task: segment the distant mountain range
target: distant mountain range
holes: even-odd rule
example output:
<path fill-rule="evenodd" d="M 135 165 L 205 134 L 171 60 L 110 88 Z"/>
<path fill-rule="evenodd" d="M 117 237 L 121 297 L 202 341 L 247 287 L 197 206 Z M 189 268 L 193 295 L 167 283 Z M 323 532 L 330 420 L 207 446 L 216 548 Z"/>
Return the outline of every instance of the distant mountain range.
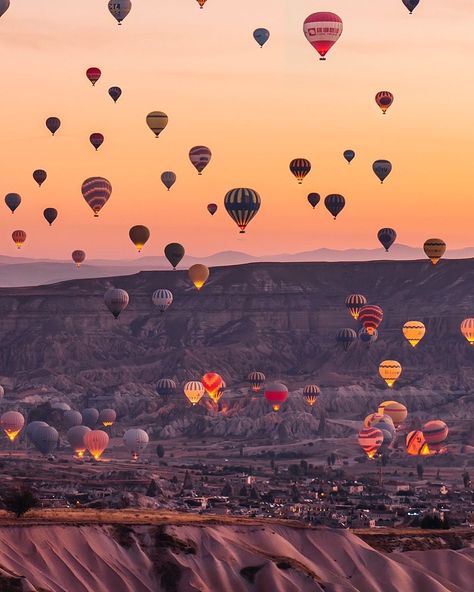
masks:
<path fill-rule="evenodd" d="M 0 254 L 0 287 L 13 287 L 43 285 L 68 280 L 106 277 L 128 275 L 143 271 L 164 270 L 169 269 L 169 264 L 164 256 L 145 256 L 134 259 L 115 260 L 99 259 L 88 260 L 78 270 L 71 261 L 4 256 Z M 337 250 L 323 248 L 310 251 L 259 256 L 255 256 L 236 251 L 225 251 L 202 257 L 186 255 L 179 267 L 182 269 L 199 262 L 211 267 L 235 265 L 259 262 L 347 262 L 381 260 L 413 260 L 426 257 L 421 249 L 399 244 L 392 247 L 388 254 L 382 249 L 359 249 Z M 474 258 L 474 246 L 447 251 L 446 258 L 459 259 Z"/>

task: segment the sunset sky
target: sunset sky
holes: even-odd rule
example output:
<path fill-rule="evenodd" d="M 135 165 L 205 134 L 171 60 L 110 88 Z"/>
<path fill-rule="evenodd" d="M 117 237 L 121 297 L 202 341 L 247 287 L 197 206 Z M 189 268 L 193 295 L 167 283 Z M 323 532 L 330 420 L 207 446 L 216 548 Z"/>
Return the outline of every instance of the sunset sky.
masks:
<path fill-rule="evenodd" d="M 441 237 L 453 248 L 474 245 L 471 233 L 473 215 L 472 160 L 474 79 L 472 75 L 474 4 L 471 0 L 423 0 L 411 17 L 400 0 L 209 0 L 202 11 L 195 0 L 134 0 L 132 11 L 120 28 L 107 10 L 107 1 L 11 0 L 11 7 L 0 20 L 1 80 L 1 254 L 67 259 L 73 249 L 84 249 L 90 258 L 131 258 L 137 256 L 127 234 L 133 224 L 146 224 L 153 233 L 142 254 L 161 255 L 165 243 L 180 241 L 191 255 L 204 255 L 224 250 L 240 250 L 256 255 L 327 248 L 378 248 L 377 230 L 386 225 L 396 229 L 399 243 L 421 246 L 427 237 Z M 344 33 L 323 63 L 302 33 L 303 19 L 320 9 L 336 12 L 344 21 Z M 222 205 L 226 191 L 239 186 L 252 187 L 260 193 L 263 206 L 243 239 Z M 84 178 L 99 175 L 110 179 L 114 194 L 96 220 L 79 191 Z M 321 202 L 313 212 L 305 199 L 309 192 L 344 194 L 348 204 L 335 223 Z M 211 147 L 213 160 L 200 178 L 188 160 L 188 150 L 199 143 Z M 159 109 L 169 114 L 169 125 L 157 141 L 145 123 L 146 114 Z M 309 158 L 314 168 L 301 187 L 287 169 L 291 158 Z M 394 171 L 382 186 L 372 172 L 373 160 L 391 159 Z M 378 90 L 392 90 L 396 101 L 384 117 L 373 100 Z M 2 201 L 7 192 L 19 192 L 24 200 L 13 216 Z M 261 51 L 251 35 L 257 26 L 270 29 L 271 39 Z M 163 170 L 175 170 L 179 179 L 169 194 L 159 180 Z M 17 251 L 10 237 L 14 229 L 24 229 L 29 237 L 22 251 Z M 48 116 L 59 116 L 63 126 L 53 139 L 43 124 Z M 101 67 L 102 78 L 93 89 L 84 75 L 89 66 Z M 44 168 L 50 176 L 40 190 L 30 176 L 35 168 Z M 50 229 L 41 214 L 46 207 L 57 207 L 59 218 Z M 105 134 L 105 143 L 96 154 L 88 140 L 92 131 Z M 106 90 L 116 84 L 124 93 L 115 105 Z M 349 167 L 341 153 L 351 147 L 358 155 Z M 212 218 L 205 209 L 208 202 L 216 202 L 220 209 Z"/>

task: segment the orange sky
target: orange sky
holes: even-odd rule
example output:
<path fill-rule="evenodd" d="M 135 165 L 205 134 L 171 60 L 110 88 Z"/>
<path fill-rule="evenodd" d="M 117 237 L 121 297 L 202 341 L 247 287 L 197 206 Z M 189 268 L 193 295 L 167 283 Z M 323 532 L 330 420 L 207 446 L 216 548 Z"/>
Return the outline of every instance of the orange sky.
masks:
<path fill-rule="evenodd" d="M 194 0 L 137 0 L 121 28 L 109 14 L 106 0 L 87 2 L 12 0 L 12 6 L 0 20 L 1 80 L 1 195 L 18 191 L 24 200 L 13 217 L 5 205 L 0 204 L 3 231 L 0 236 L 0 253 L 12 255 L 67 258 L 73 249 L 84 249 L 90 257 L 135 257 L 127 232 L 133 224 L 148 224 L 152 234 L 143 254 L 159 254 L 169 241 L 182 242 L 190 254 L 201 255 L 229 249 L 257 254 L 289 252 L 319 248 L 377 247 L 376 231 L 384 225 L 396 228 L 399 242 L 419 246 L 430 236 L 440 236 L 452 247 L 472 246 L 472 156 L 474 79 L 472 73 L 474 5 L 471 0 L 423 0 L 411 17 L 400 0 L 357 0 L 209 0 L 202 11 Z M 318 10 L 333 10 L 344 20 L 344 34 L 323 63 L 301 33 L 305 17 Z M 221 205 L 227 189 L 247 185 L 261 193 L 262 207 L 243 240 Z M 106 176 L 115 188 L 99 219 L 95 219 L 79 192 L 83 179 L 95 175 Z M 344 194 L 348 204 L 335 223 L 321 203 L 313 213 L 305 197 L 310 192 Z M 190 146 L 205 144 L 213 150 L 213 160 L 200 178 L 187 159 Z M 154 109 L 167 112 L 171 122 L 158 141 L 145 125 L 145 116 Z M 314 168 L 301 187 L 289 173 L 288 163 L 293 157 L 309 157 Z M 382 187 L 371 171 L 372 161 L 381 158 L 391 159 L 395 169 Z M 385 118 L 373 102 L 377 90 L 392 90 L 395 103 Z M 271 30 L 271 41 L 260 51 L 251 34 L 261 25 Z M 159 180 L 163 170 L 175 170 L 179 179 L 169 194 Z M 16 251 L 10 236 L 13 229 L 24 229 L 29 237 L 22 251 Z M 56 137 L 49 136 L 43 121 L 54 114 L 64 122 Z M 100 66 L 103 76 L 94 89 L 84 76 L 88 66 Z M 46 168 L 50 177 L 39 190 L 30 176 L 35 168 Z M 60 216 L 51 229 L 42 216 L 44 207 L 57 207 Z M 96 154 L 87 138 L 95 131 L 105 134 L 105 144 Z M 122 86 L 123 96 L 115 106 L 106 92 L 111 85 Z M 357 151 L 356 160 L 348 167 L 341 154 L 347 147 Z M 221 208 L 213 218 L 206 212 L 206 205 L 214 200 Z"/>

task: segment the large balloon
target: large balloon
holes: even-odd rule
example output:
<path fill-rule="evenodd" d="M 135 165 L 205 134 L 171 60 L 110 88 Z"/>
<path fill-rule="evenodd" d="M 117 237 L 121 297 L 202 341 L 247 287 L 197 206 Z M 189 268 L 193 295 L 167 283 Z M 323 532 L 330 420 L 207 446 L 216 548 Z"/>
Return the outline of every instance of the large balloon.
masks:
<path fill-rule="evenodd" d="M 125 290 L 116 288 L 109 288 L 106 292 L 104 296 L 104 301 L 106 305 L 109 310 L 113 315 L 115 319 L 118 319 L 119 315 L 125 310 L 129 303 L 129 295 Z"/>
<path fill-rule="evenodd" d="M 207 0 L 197 0 L 198 3 L 201 10 L 203 8 Z"/>
<path fill-rule="evenodd" d="M 208 279 L 210 273 L 208 267 L 202 264 L 195 264 L 189 268 L 188 273 L 191 280 L 195 286 L 197 290 L 200 290 L 204 285 Z"/>
<path fill-rule="evenodd" d="M 407 434 L 405 442 L 406 446 L 406 450 L 409 455 L 414 456 L 425 456 L 430 455 L 429 447 L 426 441 L 422 431 L 412 431 Z"/>
<path fill-rule="evenodd" d="M 33 178 L 40 188 L 47 178 L 47 172 L 41 169 L 38 169 L 33 172 Z"/>
<path fill-rule="evenodd" d="M 6 411 L 0 418 L 0 425 L 3 430 L 10 441 L 13 442 L 16 438 L 24 426 L 25 422 L 24 416 L 20 413 L 16 411 Z"/>
<path fill-rule="evenodd" d="M 100 411 L 98 422 L 105 427 L 111 427 L 116 421 L 117 415 L 115 410 L 110 408 L 105 408 Z"/>
<path fill-rule="evenodd" d="M 303 397 L 305 401 L 310 407 L 314 406 L 321 392 L 319 386 L 312 384 L 305 386 L 303 390 Z"/>
<path fill-rule="evenodd" d="M 57 209 L 53 208 L 46 208 L 43 213 L 43 215 L 46 220 L 49 224 L 51 227 L 52 223 L 57 219 L 58 213 Z"/>
<path fill-rule="evenodd" d="M 109 436 L 105 431 L 101 430 L 90 430 L 84 434 L 84 443 L 87 449 L 92 456 L 95 460 L 99 460 L 107 447 L 109 443 Z"/>
<path fill-rule="evenodd" d="M 121 96 L 122 95 L 122 91 L 120 87 L 114 86 L 109 88 L 108 92 L 110 96 L 113 100 L 115 104 Z"/>
<path fill-rule="evenodd" d="M 320 200 L 320 195 L 317 193 L 313 193 L 315 192 L 308 194 L 307 199 L 314 210 L 316 206 L 317 206 Z"/>
<path fill-rule="evenodd" d="M 161 180 L 162 182 L 168 190 L 168 192 L 175 183 L 177 178 L 177 177 L 175 173 L 171 171 L 166 171 L 161 174 Z"/>
<path fill-rule="evenodd" d="M 139 454 L 145 450 L 149 442 L 149 437 L 146 431 L 142 429 L 137 429 L 133 428 L 126 431 L 123 437 L 123 441 L 124 445 L 130 453 L 133 459 L 137 461 Z"/>
<path fill-rule="evenodd" d="M 90 428 L 94 428 L 98 421 L 100 413 L 96 408 L 87 408 L 82 411 L 83 423 L 86 426 Z"/>
<path fill-rule="evenodd" d="M 190 381 L 185 384 L 184 389 L 184 393 L 189 401 L 193 406 L 197 405 L 202 398 L 205 391 L 204 387 L 200 381 Z"/>
<path fill-rule="evenodd" d="M 359 330 L 358 335 L 358 337 L 360 341 L 368 345 L 377 341 L 378 337 L 378 331 L 375 329 L 373 333 L 368 333 L 368 331 L 363 327 Z"/>
<path fill-rule="evenodd" d="M 408 416 L 408 412 L 406 406 L 399 402 L 395 401 L 385 401 L 379 405 L 378 409 L 378 413 L 391 418 L 395 427 L 397 428 L 402 425 Z"/>
<path fill-rule="evenodd" d="M 282 383 L 274 382 L 269 384 L 265 388 L 264 395 L 267 400 L 272 406 L 273 412 L 278 412 L 280 408 L 282 403 L 286 401 L 288 397 L 288 388 Z"/>
<path fill-rule="evenodd" d="M 90 428 L 84 425 L 78 425 L 80 426 L 75 426 L 69 429 L 66 436 L 69 443 L 74 452 L 77 457 L 81 458 L 83 457 L 87 447 L 84 441 L 85 434 L 91 431 Z"/>
<path fill-rule="evenodd" d="M 52 453 L 57 447 L 59 436 L 58 431 L 53 427 L 48 425 L 46 426 L 39 426 L 34 432 L 32 439 L 34 445 L 43 455 L 47 455 Z"/>
<path fill-rule="evenodd" d="M 55 117 L 48 117 L 46 121 L 46 126 L 53 136 L 55 135 L 55 134 L 59 129 L 61 125 L 61 122 L 59 118 Z"/>
<path fill-rule="evenodd" d="M 117 20 L 119 25 L 121 25 L 123 21 L 130 12 L 132 7 L 132 3 L 131 0 L 109 0 L 108 6 L 109 10 L 113 17 Z"/>
<path fill-rule="evenodd" d="M 265 28 L 258 28 L 253 32 L 253 36 L 255 40 L 260 46 L 262 48 L 265 43 L 267 42 L 270 37 L 270 32 Z"/>
<path fill-rule="evenodd" d="M 185 249 L 181 244 L 177 243 L 171 243 L 166 245 L 164 251 L 165 256 L 172 266 L 174 270 L 183 258 L 185 254 Z"/>
<path fill-rule="evenodd" d="M 217 212 L 218 208 L 217 204 L 213 203 L 209 203 L 207 206 L 207 209 L 208 211 L 213 217 L 216 212 Z"/>
<path fill-rule="evenodd" d="M 150 230 L 146 226 L 140 225 L 132 226 L 129 231 L 129 235 L 130 239 L 137 249 L 139 253 L 150 238 Z"/>
<path fill-rule="evenodd" d="M 8 208 L 12 211 L 12 215 L 22 202 L 21 197 L 19 194 L 15 193 L 8 193 L 5 197 L 5 202 Z"/>
<path fill-rule="evenodd" d="M 391 228 L 381 228 L 378 233 L 378 239 L 387 252 L 388 252 L 390 248 L 395 241 L 396 240 L 397 234 L 395 230 Z"/>
<path fill-rule="evenodd" d="M 387 160 L 378 160 L 373 163 L 373 170 L 375 174 L 383 184 L 384 181 L 392 171 L 392 164 Z"/>
<path fill-rule="evenodd" d="M 152 297 L 152 301 L 154 305 L 158 308 L 161 313 L 163 313 L 170 307 L 173 302 L 173 296 L 172 292 L 166 289 L 158 289 L 153 293 Z"/>
<path fill-rule="evenodd" d="M 410 14 L 412 14 L 413 10 L 417 7 L 420 1 L 421 0 L 402 0 L 402 1 L 405 6 L 409 11 Z"/>
<path fill-rule="evenodd" d="M 259 211 L 261 203 L 260 195 L 255 190 L 248 188 L 235 188 L 226 193 L 224 200 L 224 206 L 227 212 L 240 229 L 240 233 L 244 233 L 247 226 Z"/>
<path fill-rule="evenodd" d="M 359 432 L 358 437 L 358 441 L 359 445 L 368 457 L 369 459 L 373 459 L 382 445 L 384 440 L 383 434 L 381 430 L 376 428 L 368 427 Z"/>
<path fill-rule="evenodd" d="M 72 259 L 78 268 L 79 268 L 81 264 L 85 261 L 86 257 L 86 253 L 82 250 L 76 250 L 72 252 Z"/>
<path fill-rule="evenodd" d="M 345 199 L 342 195 L 336 194 L 329 194 L 325 199 L 325 206 L 329 212 L 333 215 L 335 221 L 340 212 L 342 211 L 345 206 Z"/>
<path fill-rule="evenodd" d="M 446 423 L 440 420 L 434 420 L 426 422 L 422 429 L 423 435 L 431 451 L 439 451 L 443 446 L 448 436 L 449 431 Z"/>
<path fill-rule="evenodd" d="M 98 217 L 101 210 L 107 202 L 111 195 L 112 191 L 111 183 L 106 179 L 102 177 L 90 177 L 83 182 L 81 190 L 84 198 L 86 202 L 93 211 L 94 213 L 94 217 Z"/>
<path fill-rule="evenodd" d="M 176 394 L 177 386 L 175 381 L 171 379 L 167 378 L 163 378 L 157 381 L 156 387 L 156 391 L 158 395 L 166 398 Z"/>
<path fill-rule="evenodd" d="M 345 303 L 346 307 L 351 315 L 357 321 L 359 317 L 359 312 L 362 307 L 367 304 L 367 300 L 365 296 L 360 294 L 351 294 L 346 297 Z"/>
<path fill-rule="evenodd" d="M 217 394 L 221 388 L 224 382 L 222 378 L 219 374 L 212 372 L 207 373 L 202 377 L 201 382 L 205 389 L 209 397 L 215 402 L 218 402 L 215 400 Z"/>
<path fill-rule="evenodd" d="M 7 11 L 10 5 L 10 0 L 0 0 L 0 17 Z"/>
<path fill-rule="evenodd" d="M 164 113 L 160 111 L 155 111 L 148 114 L 146 120 L 148 126 L 155 135 L 157 139 L 161 133 L 166 127 L 168 124 L 168 116 Z"/>
<path fill-rule="evenodd" d="M 101 71 L 99 68 L 95 67 L 91 67 L 87 69 L 86 73 L 87 79 L 91 82 L 92 86 L 95 86 L 96 82 L 100 79 L 101 75 Z"/>
<path fill-rule="evenodd" d="M 375 101 L 382 111 L 384 115 L 388 109 L 393 103 L 394 97 L 392 93 L 388 91 L 381 91 L 376 94 Z"/>
<path fill-rule="evenodd" d="M 309 15 L 304 22 L 303 29 L 306 38 L 309 42 L 320 55 L 320 60 L 325 60 L 327 53 L 337 41 L 341 35 L 343 30 L 343 24 L 341 18 L 335 14 L 330 12 L 319 12 Z"/>
<path fill-rule="evenodd" d="M 420 321 L 407 321 L 404 325 L 402 329 L 403 335 L 412 346 L 412 347 L 416 347 L 423 338 L 425 334 L 426 330 L 425 325 Z"/>
<path fill-rule="evenodd" d="M 197 170 L 200 176 L 207 165 L 208 165 L 211 160 L 212 156 L 211 150 L 205 146 L 196 146 L 190 149 L 189 158 L 192 164 Z"/>
<path fill-rule="evenodd" d="M 91 144 L 95 149 L 97 151 L 104 141 L 104 135 L 100 133 L 96 132 L 91 134 L 89 139 Z"/>
<path fill-rule="evenodd" d="M 350 164 L 353 159 L 354 159 L 356 155 L 354 151 L 349 149 L 344 151 L 343 155 L 347 162 Z"/>
<path fill-rule="evenodd" d="M 19 250 L 22 247 L 26 240 L 27 236 L 25 231 L 21 230 L 16 230 L 12 232 L 12 239 L 15 244 Z"/>
<path fill-rule="evenodd" d="M 296 158 L 298 159 L 293 159 L 290 163 L 289 167 L 292 174 L 294 175 L 300 185 L 303 181 L 303 180 L 308 174 L 311 170 L 311 164 L 309 160 L 302 158 Z"/>
<path fill-rule="evenodd" d="M 460 329 L 462 334 L 466 339 L 470 345 L 474 345 L 474 318 L 467 318 L 461 322 Z"/>
<path fill-rule="evenodd" d="M 83 420 L 82 415 L 79 411 L 70 409 L 65 411 L 64 412 L 63 417 L 63 421 L 66 428 L 67 429 L 77 426 L 81 425 Z"/>
<path fill-rule="evenodd" d="M 425 241 L 424 246 L 424 251 L 427 256 L 431 261 L 433 265 L 436 265 L 441 258 L 446 252 L 446 243 L 442 239 L 436 238 L 432 238 Z"/>
<path fill-rule="evenodd" d="M 349 328 L 343 328 L 338 331 L 336 337 L 336 341 L 342 345 L 343 349 L 347 352 L 349 348 L 357 339 L 357 333 L 353 329 Z"/>
<path fill-rule="evenodd" d="M 381 362 L 379 366 L 379 373 L 382 379 L 385 381 L 389 388 L 392 388 L 395 383 L 400 376 L 402 372 L 402 366 L 398 361 L 394 360 L 386 360 Z"/>
<path fill-rule="evenodd" d="M 359 310 L 359 319 L 362 325 L 367 331 L 370 335 L 378 328 L 381 323 L 383 319 L 384 314 L 382 308 L 376 305 L 370 305 L 369 304 L 362 306 Z"/>
<path fill-rule="evenodd" d="M 262 372 L 254 371 L 248 375 L 248 381 L 250 382 L 251 388 L 253 392 L 258 393 L 261 389 L 266 379 L 265 375 Z"/>

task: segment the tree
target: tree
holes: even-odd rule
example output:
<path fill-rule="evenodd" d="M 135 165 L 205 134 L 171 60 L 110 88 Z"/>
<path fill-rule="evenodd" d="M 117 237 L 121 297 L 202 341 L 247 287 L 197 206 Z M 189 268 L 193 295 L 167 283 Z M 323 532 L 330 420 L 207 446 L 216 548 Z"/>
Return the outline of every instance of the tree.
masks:
<path fill-rule="evenodd" d="M 469 473 L 466 469 L 463 474 L 463 480 L 464 486 L 467 490 L 470 487 L 471 483 L 471 481 Z"/>
<path fill-rule="evenodd" d="M 157 455 L 160 459 L 164 457 L 165 453 L 165 450 L 163 446 L 159 444 L 158 446 L 157 444 L 156 451 Z"/>
<path fill-rule="evenodd" d="M 332 466 L 335 465 L 337 458 L 336 454 L 333 451 L 330 455 L 331 460 L 331 464 Z"/>
<path fill-rule="evenodd" d="M 421 481 L 423 479 L 424 471 L 424 467 L 422 463 L 418 463 L 416 468 L 417 470 L 418 477 Z"/>
<path fill-rule="evenodd" d="M 291 487 L 290 495 L 293 503 L 297 503 L 300 502 L 301 496 L 301 495 L 297 486 L 295 485 L 297 484 L 293 484 L 292 489 Z"/>
<path fill-rule="evenodd" d="M 231 484 L 228 482 L 226 482 L 221 492 L 221 495 L 225 497 L 231 497 L 233 496 L 233 492 Z"/>
<path fill-rule="evenodd" d="M 146 496 L 154 498 L 157 495 L 158 489 L 156 481 L 153 479 L 151 480 L 146 493 Z"/>
<path fill-rule="evenodd" d="M 40 505 L 40 501 L 31 489 L 25 487 L 9 493 L 3 496 L 3 503 L 7 511 L 13 512 L 16 516 L 18 518 L 30 510 Z"/>
<path fill-rule="evenodd" d="M 441 479 L 440 470 L 439 468 L 438 468 L 436 476 L 436 479 L 439 480 Z"/>
<path fill-rule="evenodd" d="M 189 471 L 186 470 L 183 483 L 183 490 L 192 490 L 193 488 L 193 482 L 190 474 Z"/>
<path fill-rule="evenodd" d="M 300 461 L 300 464 L 301 470 L 304 476 L 307 476 L 308 472 L 308 465 L 307 461 L 303 459 L 303 460 Z"/>

